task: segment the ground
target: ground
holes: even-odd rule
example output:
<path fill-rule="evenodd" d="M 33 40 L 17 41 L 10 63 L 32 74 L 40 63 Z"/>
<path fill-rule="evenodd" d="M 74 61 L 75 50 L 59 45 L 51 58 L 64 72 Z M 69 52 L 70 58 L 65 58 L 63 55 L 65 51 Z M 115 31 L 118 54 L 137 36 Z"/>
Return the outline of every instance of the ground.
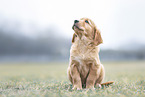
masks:
<path fill-rule="evenodd" d="M 133 96 L 137 97 L 138 96 L 145 97 L 145 61 L 134 61 L 130 62 L 103 62 L 106 72 L 106 76 L 104 82 L 109 81 L 114 81 L 116 82 L 108 87 L 98 88 L 94 90 L 72 90 L 72 86 L 67 77 L 67 69 L 68 63 L 58 63 L 60 62 L 52 63 L 0 63 L 0 96 L 4 97 L 8 96 L 13 97 L 15 96 L 20 97 L 31 96 L 29 97 L 35 96 L 40 97 L 38 96 L 55 97 L 80 97 L 78 96 L 85 97 L 100 97 L 104 96 L 104 97 L 108 96 L 113 97 L 120 97 L 124 96 L 128 97 Z"/>

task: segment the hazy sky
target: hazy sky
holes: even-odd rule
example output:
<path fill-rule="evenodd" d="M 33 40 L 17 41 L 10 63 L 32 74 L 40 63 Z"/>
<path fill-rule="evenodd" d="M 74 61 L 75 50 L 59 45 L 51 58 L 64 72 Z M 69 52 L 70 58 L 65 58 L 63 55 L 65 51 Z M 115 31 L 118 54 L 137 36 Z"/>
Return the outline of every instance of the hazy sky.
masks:
<path fill-rule="evenodd" d="M 47 27 L 50 25 L 54 25 L 60 29 L 66 37 L 70 37 L 71 39 L 73 32 L 72 27 L 74 19 L 79 19 L 83 17 L 87 17 L 93 20 L 97 26 L 100 30 L 104 41 L 104 45 L 100 45 L 105 48 L 115 48 L 123 44 L 132 43 L 137 42 L 145 44 L 145 0 L 0 0 L 0 21 L 2 17 L 2 16 L 7 18 L 10 19 L 16 19 L 23 23 L 27 25 L 27 23 L 33 23 L 41 27 Z M 25 34 L 29 35 L 33 35 L 36 33 L 30 33 L 25 32 Z"/>

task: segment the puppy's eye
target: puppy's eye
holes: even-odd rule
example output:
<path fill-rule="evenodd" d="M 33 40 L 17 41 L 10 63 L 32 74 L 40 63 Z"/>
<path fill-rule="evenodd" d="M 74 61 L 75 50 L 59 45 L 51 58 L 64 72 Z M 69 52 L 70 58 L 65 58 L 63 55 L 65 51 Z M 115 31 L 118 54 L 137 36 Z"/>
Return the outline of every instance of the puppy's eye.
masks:
<path fill-rule="evenodd" d="M 89 24 L 88 20 L 85 20 L 85 22 Z"/>

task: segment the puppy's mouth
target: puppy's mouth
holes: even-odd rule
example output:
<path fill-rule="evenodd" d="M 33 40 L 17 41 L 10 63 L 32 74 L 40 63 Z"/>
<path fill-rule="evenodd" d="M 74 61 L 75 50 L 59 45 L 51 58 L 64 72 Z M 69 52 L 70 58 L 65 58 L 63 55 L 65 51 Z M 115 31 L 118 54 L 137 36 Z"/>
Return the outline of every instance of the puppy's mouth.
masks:
<path fill-rule="evenodd" d="M 74 31 L 74 27 L 76 27 L 78 30 L 83 31 L 85 30 L 79 28 L 78 26 L 74 24 L 72 28 Z"/>

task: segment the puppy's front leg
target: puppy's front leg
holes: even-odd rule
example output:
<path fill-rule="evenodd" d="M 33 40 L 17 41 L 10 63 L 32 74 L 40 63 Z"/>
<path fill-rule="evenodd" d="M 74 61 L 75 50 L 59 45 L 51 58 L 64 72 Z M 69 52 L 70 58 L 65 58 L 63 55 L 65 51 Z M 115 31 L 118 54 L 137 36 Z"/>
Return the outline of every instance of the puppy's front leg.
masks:
<path fill-rule="evenodd" d="M 82 85 L 80 75 L 75 64 L 73 64 L 71 68 L 71 73 L 73 85 L 73 89 L 77 89 L 78 90 L 82 89 Z"/>
<path fill-rule="evenodd" d="M 99 76 L 99 74 L 98 70 L 99 66 L 92 66 L 91 64 L 89 74 L 87 78 L 86 84 L 86 88 L 89 89 L 94 89 L 94 87 L 96 80 Z"/>

